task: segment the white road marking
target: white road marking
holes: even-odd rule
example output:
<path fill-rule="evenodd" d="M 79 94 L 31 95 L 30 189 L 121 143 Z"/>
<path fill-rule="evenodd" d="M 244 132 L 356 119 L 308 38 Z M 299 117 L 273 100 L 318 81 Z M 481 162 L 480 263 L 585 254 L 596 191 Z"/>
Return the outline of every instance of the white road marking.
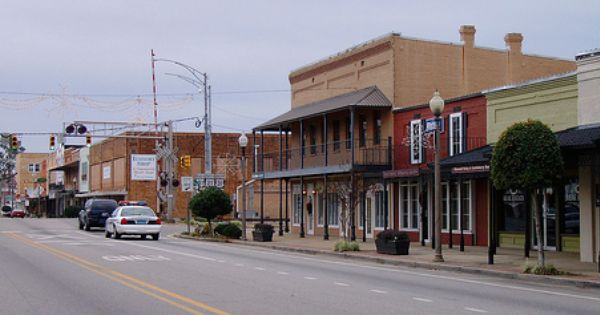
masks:
<path fill-rule="evenodd" d="M 101 246 L 114 247 L 114 244 L 106 243 L 94 243 L 72 242 L 63 242 L 65 243 L 61 243 L 61 245 L 74 246 L 84 245 L 87 246 Z"/>
<path fill-rule="evenodd" d="M 485 310 L 474 308 L 468 307 L 463 308 L 468 311 L 470 311 L 480 313 L 487 313 L 487 311 Z"/>
<path fill-rule="evenodd" d="M 414 297 L 413 296 L 413 300 L 424 302 L 429 303 L 433 302 L 432 301 L 432 300 L 424 298 Z"/>
<path fill-rule="evenodd" d="M 337 261 L 334 261 L 309 257 L 298 254 L 293 255 L 281 253 L 274 250 L 264 249 L 260 250 L 245 248 L 245 245 L 230 245 L 238 250 L 255 253 L 264 254 L 295 259 L 300 259 L 318 262 L 351 267 L 356 267 L 375 270 L 406 274 L 416 276 L 460 282 L 492 287 L 530 292 L 542 294 L 566 297 L 583 300 L 587 300 L 600 302 L 600 297 L 596 297 L 572 294 L 554 291 L 530 288 L 521 286 L 512 285 L 508 285 L 490 282 L 460 278 L 456 277 L 439 275 L 400 269 L 393 269 L 389 268 Z M 192 254 L 155 247 L 142 245 L 132 242 L 121 242 L 124 244 L 157 250 L 185 256 L 212 261 L 217 261 L 215 259 Z M 204 242 L 201 245 L 223 248 L 223 245 L 217 245 Z M 91 238 L 100 238 L 100 236 L 96 236 L 79 231 L 76 231 Z M 118 242 L 114 240 L 107 240 L 109 241 Z"/>
<path fill-rule="evenodd" d="M 304 279 L 309 280 L 315 280 L 318 278 L 312 277 L 307 276 L 305 277 L 304 278 Z"/>
<path fill-rule="evenodd" d="M 281 275 L 289 275 L 289 273 L 288 272 L 278 271 L 277 273 Z"/>
<path fill-rule="evenodd" d="M 261 271 L 267 270 L 264 268 L 260 267 L 256 267 L 253 269 Z"/>
<path fill-rule="evenodd" d="M 116 262 L 137 261 L 167 261 L 171 260 L 170 258 L 162 256 L 163 255 L 117 255 L 115 256 L 102 256 L 103 259 L 112 262 Z"/>
<path fill-rule="evenodd" d="M 349 284 L 345 283 L 338 282 L 334 282 L 335 285 L 345 287 L 351 286 Z"/>
<path fill-rule="evenodd" d="M 375 293 L 383 294 L 387 294 L 387 291 L 380 290 L 374 289 L 370 289 L 372 290 L 368 290 Z"/>

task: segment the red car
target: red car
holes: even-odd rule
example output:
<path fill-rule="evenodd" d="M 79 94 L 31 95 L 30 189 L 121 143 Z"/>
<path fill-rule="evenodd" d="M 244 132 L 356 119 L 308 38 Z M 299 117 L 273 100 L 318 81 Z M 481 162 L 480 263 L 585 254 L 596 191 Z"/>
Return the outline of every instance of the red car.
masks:
<path fill-rule="evenodd" d="M 13 209 L 11 212 L 11 217 L 16 218 L 14 217 L 19 217 L 23 218 L 27 215 L 26 214 L 25 210 L 21 209 Z"/>

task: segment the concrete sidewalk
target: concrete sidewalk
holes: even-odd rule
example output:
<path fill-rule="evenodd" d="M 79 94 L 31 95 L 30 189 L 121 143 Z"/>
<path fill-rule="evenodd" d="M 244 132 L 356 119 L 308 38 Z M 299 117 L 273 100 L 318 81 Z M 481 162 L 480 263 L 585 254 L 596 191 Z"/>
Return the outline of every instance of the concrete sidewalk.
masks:
<path fill-rule="evenodd" d="M 451 249 L 444 245 L 443 252 L 445 263 L 432 263 L 434 253 L 430 245 L 423 246 L 419 243 L 411 243 L 410 254 L 405 256 L 377 254 L 373 239 L 366 242 L 358 241 L 361 251 L 337 253 L 333 251 L 334 245 L 340 238 L 335 238 L 325 241 L 320 237 L 308 236 L 304 238 L 300 238 L 296 235 L 287 234 L 279 237 L 276 232 L 273 237 L 273 242 L 255 242 L 251 240 L 251 233 L 248 233 L 249 241 L 231 240 L 232 243 L 280 250 L 333 256 L 385 264 L 440 270 L 455 271 L 496 276 L 507 278 L 540 281 L 585 287 L 591 287 L 600 288 L 600 274 L 597 270 L 597 264 L 580 262 L 578 253 L 550 252 L 546 250 L 546 264 L 552 264 L 560 270 L 571 273 L 573 275 L 555 276 L 543 276 L 531 275 L 522 273 L 526 265 L 536 265 L 537 251 L 531 251 L 529 260 L 523 257 L 523 250 L 498 248 L 492 265 L 487 265 L 487 247 L 480 247 L 466 246 L 464 252 L 460 252 L 458 245 Z"/>

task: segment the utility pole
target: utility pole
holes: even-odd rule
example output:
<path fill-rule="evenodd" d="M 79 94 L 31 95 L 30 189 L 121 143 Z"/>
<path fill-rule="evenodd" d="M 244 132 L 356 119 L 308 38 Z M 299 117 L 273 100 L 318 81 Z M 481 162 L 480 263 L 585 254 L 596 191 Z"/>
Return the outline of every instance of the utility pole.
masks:
<path fill-rule="evenodd" d="M 204 101 L 205 111 L 204 115 L 205 129 L 205 174 L 212 174 L 212 146 L 211 123 L 211 106 L 210 91 L 211 87 L 207 83 L 207 74 L 203 72 L 203 81 L 202 83 L 204 91 Z"/>

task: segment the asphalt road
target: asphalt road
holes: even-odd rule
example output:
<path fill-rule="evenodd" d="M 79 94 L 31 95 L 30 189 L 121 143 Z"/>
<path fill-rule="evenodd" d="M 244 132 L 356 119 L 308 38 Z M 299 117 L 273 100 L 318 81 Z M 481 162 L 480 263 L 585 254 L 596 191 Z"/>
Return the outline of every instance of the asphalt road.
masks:
<path fill-rule="evenodd" d="M 180 240 L 166 235 L 183 230 L 184 226 L 165 225 L 160 241 L 144 240 L 134 237 L 119 240 L 105 239 L 103 231 L 78 231 L 76 219 L 18 219 L 0 218 L 0 314 L 283 314 L 472 314 L 476 313 L 507 314 L 600 314 L 600 290 L 558 286 L 453 273 L 387 266 L 327 257 L 287 253 L 228 244 Z"/>

